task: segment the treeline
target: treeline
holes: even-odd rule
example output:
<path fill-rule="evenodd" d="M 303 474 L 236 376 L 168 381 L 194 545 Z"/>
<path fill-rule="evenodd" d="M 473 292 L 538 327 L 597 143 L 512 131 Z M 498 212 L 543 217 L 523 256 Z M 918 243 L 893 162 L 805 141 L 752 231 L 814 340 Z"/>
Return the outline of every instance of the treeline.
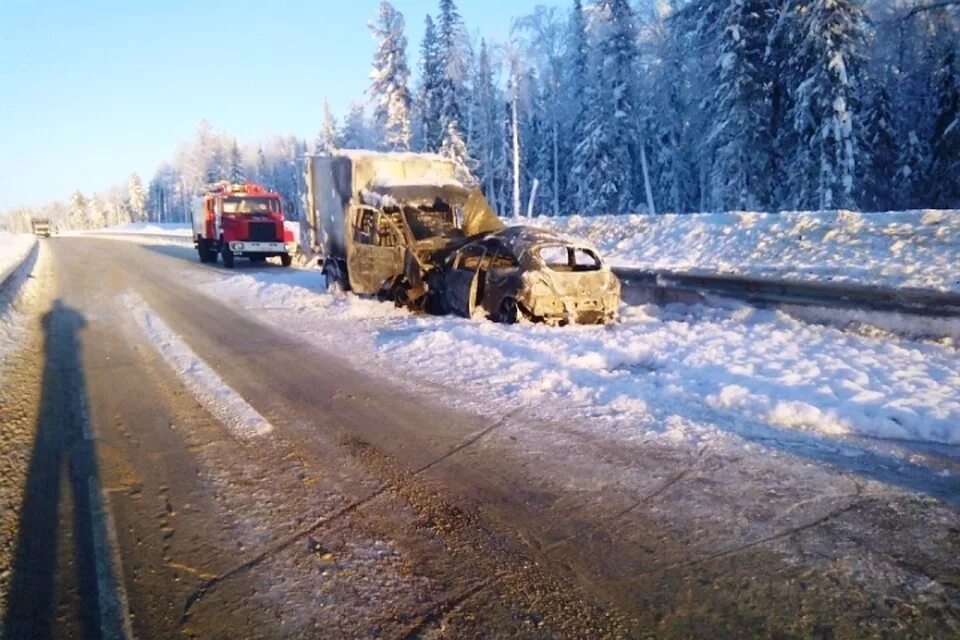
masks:
<path fill-rule="evenodd" d="M 385 1 L 370 28 L 377 42 L 367 100 L 357 100 L 339 123 L 326 105 L 318 115 L 319 133 L 310 142 L 290 136 L 244 146 L 202 121 L 195 139 L 159 169 L 144 188 L 135 175 L 125 185 L 91 197 L 75 194 L 70 203 L 47 207 L 70 226 L 96 226 L 130 220 L 187 221 L 191 201 L 211 180 L 251 178 L 281 192 L 292 218 L 299 217 L 303 189 L 300 158 L 307 152 L 323 153 L 339 147 L 440 152 L 457 160 L 477 181 L 495 208 L 503 214 L 593 214 L 635 211 L 686 212 L 719 210 L 960 208 L 960 1 L 902 0 L 622 0 L 572 1 L 568 9 L 540 7 L 515 21 L 508 42 L 496 43 L 470 36 L 453 0 L 440 0 L 436 15 L 426 17 L 424 37 L 418 48 L 417 82 L 412 84 L 404 16 Z"/>

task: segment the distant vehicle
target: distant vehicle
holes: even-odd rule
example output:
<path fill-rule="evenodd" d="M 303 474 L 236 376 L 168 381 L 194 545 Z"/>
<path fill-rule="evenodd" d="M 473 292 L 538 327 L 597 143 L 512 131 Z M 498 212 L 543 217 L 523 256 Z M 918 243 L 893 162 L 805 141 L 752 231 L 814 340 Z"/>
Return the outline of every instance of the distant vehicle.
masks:
<path fill-rule="evenodd" d="M 616 320 L 620 302 L 620 282 L 593 247 L 580 241 L 566 238 L 539 228 L 517 226 L 473 239 L 445 255 L 438 268 L 427 275 L 428 289 L 427 308 L 435 313 L 454 313 L 469 318 L 479 311 L 495 321 L 512 324 L 524 319 L 556 325 L 573 324 L 610 324 Z"/>
<path fill-rule="evenodd" d="M 36 218 L 31 221 L 32 232 L 35 236 L 40 237 L 49 238 L 51 235 L 51 224 L 49 219 L 41 218 Z"/>
<path fill-rule="evenodd" d="M 308 247 L 322 254 L 322 268 L 328 282 L 359 294 L 383 294 L 395 289 L 406 274 L 428 265 L 430 255 L 473 234 L 501 229 L 504 225 L 489 208 L 479 191 L 468 189 L 456 179 L 457 167 L 453 162 L 436 154 L 382 153 L 368 151 L 338 151 L 332 155 L 307 157 L 308 207 L 306 225 Z"/>
<path fill-rule="evenodd" d="M 200 261 L 204 263 L 216 262 L 219 255 L 225 268 L 233 268 L 237 257 L 249 258 L 252 262 L 262 262 L 271 257 L 279 257 L 283 266 L 290 266 L 295 245 L 291 233 L 285 229 L 280 195 L 253 183 L 233 184 L 223 182 L 212 186 L 204 196 L 195 200 L 192 212 L 194 241 Z"/>

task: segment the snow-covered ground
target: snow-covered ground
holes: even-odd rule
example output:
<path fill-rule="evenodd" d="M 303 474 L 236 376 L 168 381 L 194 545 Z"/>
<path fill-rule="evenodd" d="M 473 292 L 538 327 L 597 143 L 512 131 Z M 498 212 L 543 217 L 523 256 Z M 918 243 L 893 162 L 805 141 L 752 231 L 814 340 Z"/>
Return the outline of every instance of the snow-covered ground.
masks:
<path fill-rule="evenodd" d="M 729 213 L 688 215 L 571 217 L 510 220 L 549 227 L 593 241 L 612 264 L 671 270 L 693 270 L 815 280 L 828 280 L 903 287 L 920 287 L 960 292 L 960 211 L 921 211 L 868 213 L 840 212 Z"/>
<path fill-rule="evenodd" d="M 482 320 L 413 316 L 388 304 L 324 291 L 322 275 L 305 271 L 265 271 L 211 276 L 202 290 L 241 306 L 315 344 L 347 354 L 364 369 L 377 370 L 422 389 L 424 381 L 453 392 L 454 401 L 467 406 L 521 407 L 608 437 L 630 439 L 661 437 L 696 442 L 721 436 L 756 438 L 814 438 L 817 442 L 847 443 L 877 438 L 960 445 L 960 354 L 952 345 L 855 334 L 799 321 L 781 312 L 737 306 L 727 308 L 627 306 L 621 323 L 611 328 L 571 327 L 560 329 L 531 325 L 503 326 Z"/>

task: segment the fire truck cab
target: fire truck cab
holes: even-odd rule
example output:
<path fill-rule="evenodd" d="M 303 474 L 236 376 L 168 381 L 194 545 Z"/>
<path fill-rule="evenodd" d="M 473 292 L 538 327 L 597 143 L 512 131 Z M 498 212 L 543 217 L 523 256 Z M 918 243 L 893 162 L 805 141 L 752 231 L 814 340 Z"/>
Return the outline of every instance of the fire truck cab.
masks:
<path fill-rule="evenodd" d="M 283 266 L 290 266 L 295 248 L 292 233 L 285 230 L 280 196 L 252 183 L 234 184 L 225 183 L 214 184 L 204 196 L 195 200 L 192 213 L 194 241 L 200 261 L 204 263 L 216 262 L 219 255 L 225 268 L 233 268 L 235 257 L 245 257 L 254 262 L 262 262 L 271 257 L 279 257 Z"/>

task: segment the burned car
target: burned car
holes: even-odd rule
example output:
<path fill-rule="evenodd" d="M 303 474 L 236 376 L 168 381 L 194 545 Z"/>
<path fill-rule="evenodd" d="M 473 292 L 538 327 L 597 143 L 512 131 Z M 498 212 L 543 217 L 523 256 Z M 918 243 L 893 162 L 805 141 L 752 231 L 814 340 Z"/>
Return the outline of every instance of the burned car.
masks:
<path fill-rule="evenodd" d="M 594 249 L 585 243 L 538 228 L 518 226 L 475 237 L 441 256 L 437 265 L 427 276 L 427 309 L 435 313 L 454 313 L 469 318 L 479 311 L 497 322 L 514 323 L 522 319 L 557 325 L 578 324 L 608 324 L 616 321 L 620 300 L 620 282 Z"/>

